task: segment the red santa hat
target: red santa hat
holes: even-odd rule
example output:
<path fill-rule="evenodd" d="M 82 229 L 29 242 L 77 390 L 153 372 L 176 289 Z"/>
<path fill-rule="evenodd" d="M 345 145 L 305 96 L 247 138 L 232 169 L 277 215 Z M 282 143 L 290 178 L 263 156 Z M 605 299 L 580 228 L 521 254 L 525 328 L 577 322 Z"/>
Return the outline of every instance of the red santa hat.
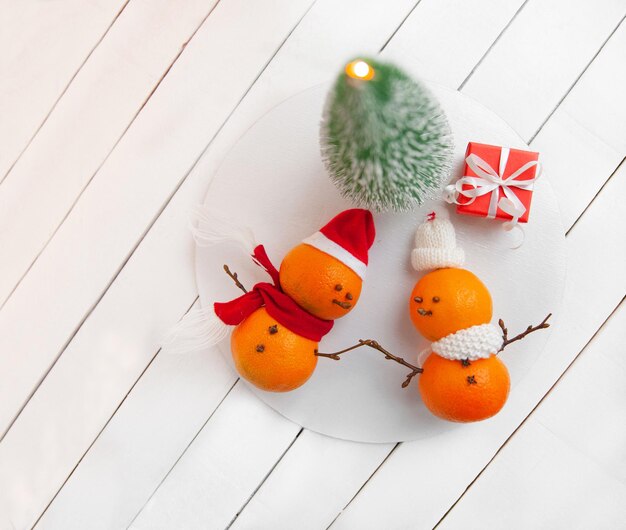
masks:
<path fill-rule="evenodd" d="M 307 238 L 302 242 L 334 257 L 354 271 L 360 278 L 364 278 L 368 263 L 368 251 L 374 242 L 375 232 L 373 217 L 370 211 L 363 209 L 349 209 L 338 214 L 319 231 Z"/>

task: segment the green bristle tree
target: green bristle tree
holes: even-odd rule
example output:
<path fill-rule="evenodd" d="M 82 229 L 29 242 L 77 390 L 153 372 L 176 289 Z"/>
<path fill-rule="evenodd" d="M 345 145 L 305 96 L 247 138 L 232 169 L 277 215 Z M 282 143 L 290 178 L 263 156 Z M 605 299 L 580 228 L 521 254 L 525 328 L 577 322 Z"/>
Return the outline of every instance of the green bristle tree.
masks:
<path fill-rule="evenodd" d="M 359 58 L 349 63 L 338 77 L 327 98 L 320 133 L 322 156 L 333 181 L 344 197 L 359 205 L 379 211 L 405 211 L 435 196 L 449 174 L 453 145 L 452 135 L 445 114 L 433 96 L 421 85 L 396 66 L 371 59 Z"/>

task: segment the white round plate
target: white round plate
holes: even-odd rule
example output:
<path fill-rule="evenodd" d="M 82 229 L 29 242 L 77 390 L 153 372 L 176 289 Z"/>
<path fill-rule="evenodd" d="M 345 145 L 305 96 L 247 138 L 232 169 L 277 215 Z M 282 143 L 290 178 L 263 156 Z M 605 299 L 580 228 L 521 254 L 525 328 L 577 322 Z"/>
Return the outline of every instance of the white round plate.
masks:
<path fill-rule="evenodd" d="M 327 175 L 321 161 L 318 136 L 321 112 L 329 84 L 306 90 L 274 108 L 251 127 L 228 154 L 211 182 L 204 205 L 232 222 L 250 227 L 277 267 L 288 250 L 319 229 L 338 212 L 354 206 L 342 198 Z M 341 361 L 319 358 L 315 373 L 305 385 L 291 393 L 268 393 L 249 386 L 260 399 L 294 422 L 312 430 L 335 437 L 366 442 L 397 442 L 432 436 L 452 428 L 463 428 L 431 416 L 421 402 L 415 378 L 407 389 L 400 388 L 408 370 L 366 347 L 344 355 Z M 523 246 L 514 250 L 519 233 L 503 231 L 500 221 L 457 215 L 449 205 L 450 218 L 457 229 L 458 244 L 464 247 L 467 257 L 466 268 L 476 273 L 489 287 L 494 303 L 494 321 L 502 317 L 512 335 L 542 320 L 547 313 L 557 311 L 565 279 L 564 231 L 555 195 L 545 175 L 537 182 Z M 358 307 L 336 322 L 334 329 L 320 342 L 320 351 L 333 352 L 353 344 L 360 338 L 374 338 L 389 350 L 413 363 L 427 343 L 411 325 L 407 308 L 409 295 L 420 275 L 411 269 L 409 257 L 415 229 L 434 205 L 427 204 L 408 214 L 375 214 L 377 236 L 370 253 L 370 263 Z M 459 177 L 468 140 L 523 149 L 527 146 L 502 119 L 473 100 L 454 90 L 429 85 L 447 113 L 456 141 L 453 177 Z M 221 269 L 226 262 L 247 286 L 270 279 L 240 248 L 226 244 L 196 251 L 196 275 L 202 306 L 211 308 L 213 302 L 231 300 L 241 294 Z M 501 356 L 510 370 L 513 387 L 529 370 L 545 346 L 550 330 L 543 330 L 508 348 Z M 232 366 L 228 339 L 218 348 Z"/>

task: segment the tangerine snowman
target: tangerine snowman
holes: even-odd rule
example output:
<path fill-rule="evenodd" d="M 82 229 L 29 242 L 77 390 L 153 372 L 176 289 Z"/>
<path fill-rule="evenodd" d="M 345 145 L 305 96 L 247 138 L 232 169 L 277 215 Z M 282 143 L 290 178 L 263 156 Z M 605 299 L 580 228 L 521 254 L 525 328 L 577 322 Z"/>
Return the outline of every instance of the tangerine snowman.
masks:
<path fill-rule="evenodd" d="M 332 328 L 335 319 L 343 317 L 353 309 L 359 299 L 368 262 L 368 252 L 374 240 L 375 231 L 372 213 L 361 208 L 342 211 L 320 230 L 297 245 L 285 256 L 278 271 L 272 264 L 263 246 L 257 245 L 252 256 L 255 262 L 266 270 L 274 282 L 257 283 L 251 291 L 230 302 L 213 304 L 215 313 L 224 324 L 236 326 L 231 337 L 231 351 L 236 368 L 240 375 L 262 390 L 277 392 L 291 391 L 302 385 L 309 379 L 316 367 L 318 343 Z M 241 289 L 246 290 L 225 265 L 226 271 Z"/>
<path fill-rule="evenodd" d="M 510 387 L 510 380 L 507 368 L 497 356 L 507 345 L 517 341 L 538 330 L 548 328 L 549 314 L 539 325 L 527 327 L 525 331 L 511 338 L 503 321 L 498 320 L 498 327 L 492 324 L 492 300 L 488 289 L 476 275 L 462 267 L 464 263 L 464 251 L 456 246 L 456 236 L 452 223 L 431 213 L 423 224 L 418 227 L 415 237 L 415 248 L 411 255 L 412 266 L 419 271 L 429 271 L 414 285 L 409 302 L 410 318 L 417 330 L 433 344 L 424 352 L 428 355 L 421 366 L 414 365 L 383 347 L 376 339 L 360 339 L 358 343 L 339 351 L 330 353 L 315 352 L 317 356 L 339 361 L 342 355 L 365 346 L 372 348 L 383 354 L 385 359 L 393 361 L 410 370 L 401 386 L 406 389 L 415 377 L 419 376 L 418 386 L 424 404 L 434 415 L 449 421 L 468 422 L 484 420 L 498 413 L 506 402 Z"/>
<path fill-rule="evenodd" d="M 432 342 L 429 355 L 422 364 L 423 371 L 419 379 L 419 390 L 425 405 L 433 414 L 447 420 L 461 422 L 479 421 L 495 415 L 504 405 L 509 394 L 510 380 L 507 368 L 497 356 L 504 343 L 502 329 L 492 324 L 492 300 L 488 289 L 476 275 L 462 267 L 464 263 L 464 250 L 456 246 L 455 230 L 449 220 L 431 213 L 423 224 L 418 227 L 415 237 L 415 248 L 411 255 L 412 266 L 418 271 L 429 271 L 414 285 L 409 302 L 409 312 L 412 323 L 424 337 Z"/>

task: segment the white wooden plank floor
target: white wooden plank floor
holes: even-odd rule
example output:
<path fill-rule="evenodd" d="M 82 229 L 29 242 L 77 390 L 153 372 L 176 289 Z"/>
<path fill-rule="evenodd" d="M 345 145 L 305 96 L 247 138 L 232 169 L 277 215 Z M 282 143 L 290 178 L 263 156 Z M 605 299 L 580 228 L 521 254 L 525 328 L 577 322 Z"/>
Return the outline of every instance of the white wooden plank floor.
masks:
<path fill-rule="evenodd" d="M 626 528 L 626 325 L 622 301 L 626 292 L 626 210 L 622 205 L 626 190 L 626 0 L 255 0 L 53 0 L 0 0 L 0 379 L 0 529 L 52 529 L 252 529 L 551 528 Z M 425 78 L 459 89 L 496 111 L 542 154 L 547 174 L 560 199 L 570 259 L 566 292 L 549 344 L 530 374 L 516 388 L 504 412 L 492 420 L 419 442 L 372 445 L 334 440 L 298 427 L 258 401 L 213 351 L 177 358 L 158 355 L 162 334 L 196 302 L 192 242 L 186 227 L 188 211 L 202 199 L 213 171 L 231 145 L 256 118 L 290 95 L 330 78 L 345 59 L 361 51 L 418 65 Z"/>

